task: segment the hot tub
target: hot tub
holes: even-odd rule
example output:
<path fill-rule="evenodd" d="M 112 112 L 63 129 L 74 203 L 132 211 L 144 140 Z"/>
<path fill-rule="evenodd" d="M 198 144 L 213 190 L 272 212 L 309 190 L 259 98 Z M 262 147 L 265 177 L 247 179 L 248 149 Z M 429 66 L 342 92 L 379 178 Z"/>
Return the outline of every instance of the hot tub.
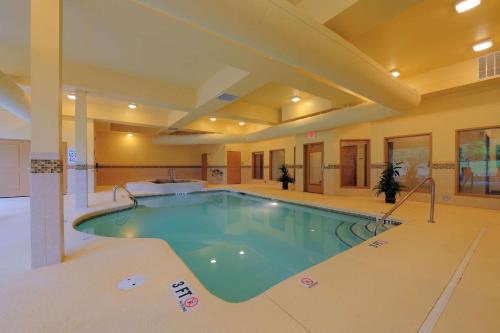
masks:
<path fill-rule="evenodd" d="M 187 193 L 202 190 L 205 186 L 205 182 L 200 180 L 180 179 L 173 180 L 161 179 L 152 180 L 135 182 L 128 182 L 126 185 L 127 190 L 128 190 L 135 194 L 158 194 L 181 193 Z"/>

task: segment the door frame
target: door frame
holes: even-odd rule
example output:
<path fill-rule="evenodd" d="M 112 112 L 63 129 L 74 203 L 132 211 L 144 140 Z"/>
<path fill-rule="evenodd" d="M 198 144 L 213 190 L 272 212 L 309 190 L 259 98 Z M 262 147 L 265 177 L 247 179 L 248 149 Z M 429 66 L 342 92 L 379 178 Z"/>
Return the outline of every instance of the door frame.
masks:
<path fill-rule="evenodd" d="M 208 179 L 208 153 L 202 153 L 201 156 L 201 179 L 205 181 L 209 180 Z"/>
<path fill-rule="evenodd" d="M 229 184 L 241 184 L 241 152 L 239 151 L 227 151 L 226 154 L 227 165 L 226 170 L 226 183 Z M 239 156 L 238 166 L 232 166 L 230 162 L 229 155 L 235 153 L 237 153 Z M 230 181 L 230 171 L 232 172 L 236 171 L 238 174 L 238 181 L 234 182 Z"/>
<path fill-rule="evenodd" d="M 25 197 L 29 197 L 31 193 L 30 192 L 30 173 L 31 163 L 30 159 L 31 147 L 31 140 L 19 139 L 0 139 L 0 143 L 8 143 L 17 145 L 18 151 L 18 167 L 13 168 L 5 167 L 5 169 L 15 169 L 19 174 L 19 186 L 16 192 L 8 190 L 0 192 L 6 194 L 0 194 L 0 198 Z M 2 172 L 3 167 L 1 167 L 0 172 Z M 5 159 L 5 156 L 1 157 Z"/>
<path fill-rule="evenodd" d="M 303 156 L 304 166 L 303 164 L 304 170 L 304 192 L 323 194 L 324 192 L 324 142 L 317 142 L 313 143 L 303 144 L 303 152 L 304 152 Z M 321 161 L 321 187 L 316 190 L 310 186 L 320 186 L 313 184 L 309 184 L 309 148 L 317 145 L 321 145 L 321 152 L 322 156 Z"/>
<path fill-rule="evenodd" d="M 284 164 L 286 164 L 286 161 L 285 150 L 283 147 L 282 149 L 278 149 L 270 150 L 269 153 L 269 180 L 272 181 L 276 181 L 280 178 L 279 177 L 274 179 L 272 177 L 273 164 L 272 160 L 272 156 L 273 152 L 278 152 L 282 151 L 283 152 L 283 156 Z"/>
<path fill-rule="evenodd" d="M 255 151 L 257 152 L 252 152 L 252 179 L 260 180 L 264 180 L 265 176 L 264 178 L 264 151 Z M 262 159 L 260 168 L 261 170 L 261 176 L 260 178 L 256 178 L 256 168 L 255 157 L 256 155 L 260 155 Z"/>
<path fill-rule="evenodd" d="M 371 144 L 370 139 L 341 139 L 339 143 L 340 177 L 340 188 L 352 188 L 365 189 L 370 188 L 371 184 Z M 343 163 L 342 152 L 342 144 L 347 142 L 367 142 L 366 150 L 365 167 L 365 172 L 366 186 L 342 186 L 342 167 Z"/>

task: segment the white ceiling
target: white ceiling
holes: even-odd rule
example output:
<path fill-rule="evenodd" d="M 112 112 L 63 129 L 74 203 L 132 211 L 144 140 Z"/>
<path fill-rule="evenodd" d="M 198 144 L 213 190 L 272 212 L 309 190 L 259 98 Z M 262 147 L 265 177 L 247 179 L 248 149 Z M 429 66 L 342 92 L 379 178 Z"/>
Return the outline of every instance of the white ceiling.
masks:
<path fill-rule="evenodd" d="M 197 40 L 187 39 L 169 25 L 168 18 L 151 15 L 150 11 L 141 6 L 129 1 L 117 0 L 87 0 L 83 1 L 64 1 L 64 58 L 75 62 L 84 63 L 143 78 L 195 89 L 199 87 L 225 65 L 209 60 L 197 45 Z M 29 58 L 27 53 L 29 49 L 29 0 L 0 0 L 0 45 L 25 51 L 26 56 L 13 59 L 16 63 L 4 70 L 11 74 L 27 75 L 29 67 Z"/>
<path fill-rule="evenodd" d="M 239 101 L 262 107 L 262 113 L 268 108 L 276 110 L 289 103 L 291 95 L 298 94 L 303 98 L 317 96 L 330 100 L 336 108 L 359 103 L 362 99 L 345 91 L 340 87 L 305 73 L 297 66 L 291 66 L 260 54 L 250 47 L 231 42 L 166 13 L 162 13 L 133 0 L 64 0 L 63 76 L 67 88 L 82 87 L 99 98 L 99 105 L 115 110 L 132 100 L 143 106 L 141 111 L 153 115 L 163 112 L 170 115 L 184 110 L 190 122 L 180 120 L 176 127 L 185 128 L 191 123 L 228 105 L 214 99 L 220 92 L 231 92 L 241 97 Z M 0 70 L 22 79 L 29 84 L 29 0 L 0 0 Z M 237 80 L 228 86 L 208 87 L 228 66 L 248 73 L 247 77 Z M 288 0 L 300 6 L 321 4 L 329 0 Z M 200 91 L 209 91 L 214 96 L 199 104 Z M 241 113 L 241 118 L 251 122 L 251 117 Z M 346 4 L 354 0 L 341 0 Z"/>

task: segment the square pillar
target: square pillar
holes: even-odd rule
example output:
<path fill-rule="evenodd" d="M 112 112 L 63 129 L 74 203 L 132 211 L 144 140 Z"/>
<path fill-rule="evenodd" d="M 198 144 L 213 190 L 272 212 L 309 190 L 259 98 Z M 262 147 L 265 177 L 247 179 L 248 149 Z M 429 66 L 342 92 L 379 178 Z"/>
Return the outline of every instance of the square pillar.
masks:
<path fill-rule="evenodd" d="M 95 192 L 95 135 L 94 120 L 91 119 L 87 121 L 87 163 L 88 167 L 87 170 L 88 188 L 88 192 L 91 193 Z"/>
<path fill-rule="evenodd" d="M 75 135 L 76 157 L 76 167 L 75 174 L 76 178 L 75 189 L 75 204 L 76 208 L 88 208 L 88 176 L 87 171 L 88 167 L 87 162 L 87 113 L 86 92 L 80 89 L 76 91 L 75 112 Z"/>
<path fill-rule="evenodd" d="M 62 166 L 61 145 L 61 96 L 62 8 L 62 0 L 31 0 L 31 111 L 32 120 L 31 127 L 31 174 L 30 179 L 31 205 L 31 264 L 34 268 L 61 262 L 64 254 Z"/>

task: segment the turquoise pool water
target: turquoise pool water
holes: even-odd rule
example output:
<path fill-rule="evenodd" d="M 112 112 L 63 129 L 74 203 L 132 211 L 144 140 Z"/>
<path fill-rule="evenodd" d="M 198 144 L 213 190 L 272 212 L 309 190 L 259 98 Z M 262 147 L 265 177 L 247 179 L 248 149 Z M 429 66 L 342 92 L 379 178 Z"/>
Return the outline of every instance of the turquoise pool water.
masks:
<path fill-rule="evenodd" d="M 258 295 L 283 280 L 352 247 L 370 237 L 374 219 L 344 214 L 298 205 L 273 201 L 252 196 L 223 191 L 221 192 L 191 194 L 182 196 L 167 196 L 140 198 L 138 207 L 89 219 L 75 227 L 80 231 L 97 235 L 117 237 L 158 238 L 166 241 L 210 292 L 227 302 L 242 302 Z"/>

